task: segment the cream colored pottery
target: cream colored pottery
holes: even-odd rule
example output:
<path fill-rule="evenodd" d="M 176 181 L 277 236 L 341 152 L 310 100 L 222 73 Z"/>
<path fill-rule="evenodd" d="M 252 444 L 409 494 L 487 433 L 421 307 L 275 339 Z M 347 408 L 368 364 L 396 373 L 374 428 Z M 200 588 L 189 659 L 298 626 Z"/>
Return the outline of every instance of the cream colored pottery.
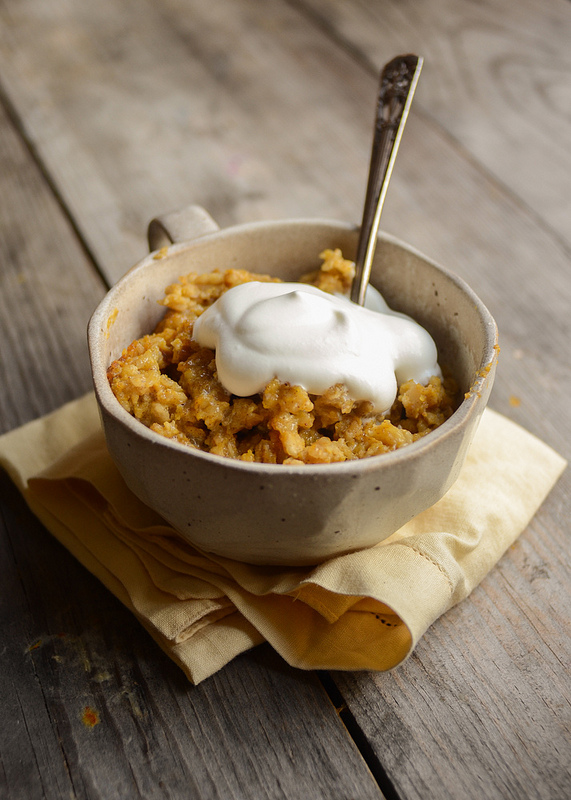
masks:
<path fill-rule="evenodd" d="M 205 551 L 255 564 L 307 565 L 380 542 L 421 511 L 438 501 L 456 479 L 492 388 L 496 361 L 497 328 L 489 312 L 465 282 L 386 233 L 379 238 L 371 280 L 393 308 L 407 313 L 429 330 L 438 345 L 441 362 L 451 367 L 467 397 L 451 418 L 427 437 L 403 449 L 377 457 L 327 465 L 286 466 L 246 463 L 197 451 L 153 433 L 124 410 L 112 394 L 106 376 L 107 367 L 131 341 L 152 330 L 164 311 L 157 303 L 167 285 L 186 272 L 239 267 L 292 280 L 318 266 L 322 249 L 339 247 L 347 257 L 354 257 L 358 232 L 355 226 L 332 221 L 296 220 L 251 223 L 220 230 L 204 210 L 194 206 L 150 223 L 149 236 L 152 248 L 165 247 L 171 237 L 185 240 L 148 255 L 112 288 L 91 317 L 88 335 L 93 378 L 108 448 L 128 486 L 144 502 L 170 522 L 185 539 Z"/>

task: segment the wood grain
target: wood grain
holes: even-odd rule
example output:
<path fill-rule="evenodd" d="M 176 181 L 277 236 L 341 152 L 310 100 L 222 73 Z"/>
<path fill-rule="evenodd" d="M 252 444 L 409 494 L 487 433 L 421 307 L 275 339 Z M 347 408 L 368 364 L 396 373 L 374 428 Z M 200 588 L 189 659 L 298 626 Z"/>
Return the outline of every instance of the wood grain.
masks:
<path fill-rule="evenodd" d="M 329 41 L 308 29 L 305 19 L 278 0 L 269 0 L 262 14 L 254 0 L 219 5 L 210 3 L 175 3 L 126 0 L 120 4 L 107 0 L 87 6 L 79 0 L 50 0 L 50 14 L 46 16 L 44 0 L 32 0 L 25 5 L 6 0 L 2 12 L 4 24 L 0 38 L 0 64 L 7 93 L 16 102 L 23 126 L 60 189 L 64 202 L 105 274 L 113 281 L 144 254 L 146 225 L 152 216 L 193 203 L 202 204 L 221 225 L 261 218 L 304 216 L 329 216 L 353 219 L 360 216 L 369 149 L 369 123 L 356 130 L 354 123 L 360 107 L 370 110 L 376 80 L 364 75 L 347 57 L 330 51 Z M 345 166 L 340 183 L 335 173 L 340 156 Z M 345 73 L 351 76 L 344 90 Z"/>
<path fill-rule="evenodd" d="M 569 193 L 571 112 L 571 57 L 568 45 L 571 38 L 571 9 L 568 0 L 524 0 L 515 4 L 494 0 L 484 3 L 459 3 L 454 0 L 408 0 L 396 3 L 383 0 L 304 0 L 296 3 L 340 45 L 354 53 L 364 64 L 377 70 L 397 52 L 415 52 L 425 57 L 425 65 L 415 100 L 416 110 L 434 121 L 466 152 L 569 246 L 571 242 L 571 198 Z"/>
<path fill-rule="evenodd" d="M 55 197 L 43 178 L 28 149 L 14 129 L 4 109 L 0 107 L 0 334 L 2 344 L 0 351 L 0 433 L 56 408 L 91 389 L 91 381 L 86 338 L 86 327 L 89 316 L 105 292 L 105 285 L 98 276 Z"/>

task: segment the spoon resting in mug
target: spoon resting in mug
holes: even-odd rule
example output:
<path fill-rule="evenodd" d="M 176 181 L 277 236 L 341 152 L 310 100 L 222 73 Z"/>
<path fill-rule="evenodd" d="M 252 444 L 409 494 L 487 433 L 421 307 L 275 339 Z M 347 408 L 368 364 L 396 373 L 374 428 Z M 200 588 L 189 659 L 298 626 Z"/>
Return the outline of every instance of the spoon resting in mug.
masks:
<path fill-rule="evenodd" d="M 372 263 L 376 245 L 381 214 L 396 157 L 423 63 L 422 57 L 410 54 L 402 56 L 398 56 L 385 65 L 380 76 L 374 132 L 367 187 L 360 233 L 355 264 L 356 269 L 351 291 L 351 301 L 364 306 L 366 292 L 370 277 Z"/>

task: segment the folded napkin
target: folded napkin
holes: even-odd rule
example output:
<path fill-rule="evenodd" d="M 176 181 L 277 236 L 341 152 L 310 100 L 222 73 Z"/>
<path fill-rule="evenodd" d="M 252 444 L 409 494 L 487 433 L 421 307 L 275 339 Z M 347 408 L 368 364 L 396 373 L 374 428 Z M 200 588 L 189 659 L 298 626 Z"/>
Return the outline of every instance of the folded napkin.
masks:
<path fill-rule="evenodd" d="M 525 430 L 487 408 L 459 479 L 442 500 L 375 547 L 329 560 L 315 567 L 289 568 L 252 566 L 202 552 L 185 542 L 166 522 L 138 500 L 125 485 L 107 451 L 92 393 L 57 411 L 0 437 L 0 463 L 15 481 L 33 512 L 67 549 L 134 613 L 163 649 L 181 666 L 195 684 L 217 671 L 238 654 L 266 640 L 293 666 L 305 669 L 388 670 L 407 658 L 428 627 L 444 612 L 467 596 L 489 571 L 526 526 L 566 466 L 564 459 Z"/>

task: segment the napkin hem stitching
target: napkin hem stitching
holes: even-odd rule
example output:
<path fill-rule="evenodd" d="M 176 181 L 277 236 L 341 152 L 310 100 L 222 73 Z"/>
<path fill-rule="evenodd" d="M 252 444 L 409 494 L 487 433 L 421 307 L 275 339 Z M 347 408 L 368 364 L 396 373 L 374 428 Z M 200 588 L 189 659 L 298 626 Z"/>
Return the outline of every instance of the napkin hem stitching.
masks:
<path fill-rule="evenodd" d="M 406 545 L 414 552 L 422 557 L 438 569 L 442 573 L 445 578 L 449 588 L 451 595 L 454 591 L 454 585 L 447 571 L 443 568 L 444 567 L 427 554 L 421 550 L 416 547 L 411 545 Z"/>

